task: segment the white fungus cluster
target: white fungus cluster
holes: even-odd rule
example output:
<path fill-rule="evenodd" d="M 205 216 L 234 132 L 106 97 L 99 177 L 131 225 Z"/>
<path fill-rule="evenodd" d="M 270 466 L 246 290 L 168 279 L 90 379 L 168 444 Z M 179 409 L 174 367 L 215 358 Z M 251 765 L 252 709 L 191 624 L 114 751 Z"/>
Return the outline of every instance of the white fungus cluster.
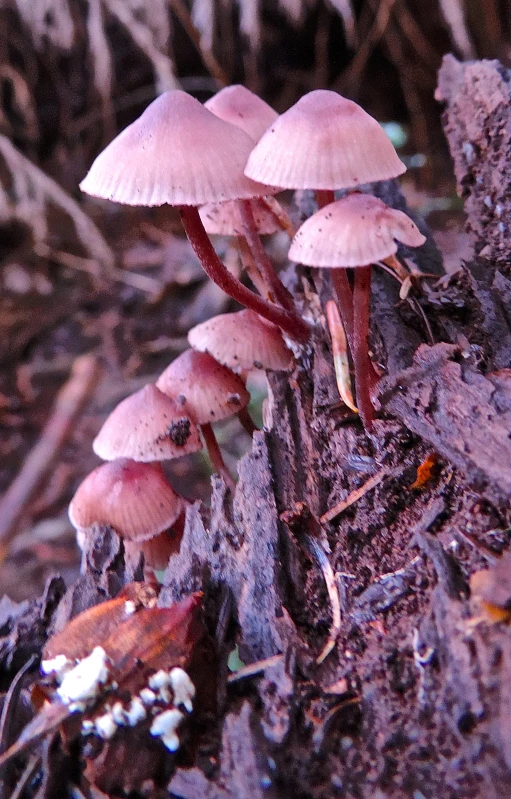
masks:
<path fill-rule="evenodd" d="M 182 668 L 176 667 L 168 671 L 161 669 L 151 676 L 146 687 L 125 706 L 119 700 L 112 704 L 106 703 L 102 714 L 91 719 L 84 719 L 82 723 L 82 734 L 95 734 L 105 740 L 111 739 L 119 727 L 126 726 L 135 727 L 150 715 L 152 719 L 150 735 L 160 738 L 169 751 L 174 752 L 179 748 L 178 727 L 186 715 L 180 707 L 188 713 L 192 713 L 195 694 L 195 686 L 186 672 Z M 57 695 L 62 702 L 68 705 L 71 711 L 84 711 L 88 703 L 98 698 L 102 688 L 109 680 L 108 658 L 104 649 L 98 645 L 88 656 L 77 662 L 73 662 L 63 655 L 42 662 L 41 668 L 44 674 L 52 675 L 58 684 Z M 111 687 L 118 687 L 113 681 Z"/>
<path fill-rule="evenodd" d="M 185 715 L 177 706 L 183 706 L 189 714 L 193 709 L 193 700 L 195 696 L 195 687 L 188 675 L 183 669 L 176 667 L 169 672 L 160 670 L 150 677 L 148 690 L 155 695 L 156 701 L 160 700 L 168 704 L 173 703 L 174 707 L 159 714 L 154 717 L 150 730 L 151 736 L 160 737 L 163 743 L 169 751 L 174 752 L 179 748 L 179 739 L 176 731 Z"/>
<path fill-rule="evenodd" d="M 109 677 L 108 668 L 108 659 L 105 651 L 102 647 L 98 646 L 86 657 L 79 661 L 74 663 L 63 655 L 59 655 L 50 660 L 43 661 L 41 667 L 44 674 L 53 674 L 58 684 L 57 695 L 64 704 L 68 705 L 71 711 L 84 710 L 87 702 L 97 697 L 100 691 L 100 687 L 106 683 Z"/>
<path fill-rule="evenodd" d="M 147 711 L 142 700 L 138 697 L 134 697 L 128 706 L 124 707 L 120 701 L 115 702 L 113 705 L 105 704 L 105 713 L 92 719 L 85 719 L 82 723 L 82 732 L 85 734 L 96 734 L 101 738 L 107 740 L 113 737 L 118 727 L 125 726 L 134 727 L 141 722 L 147 717 Z"/>
<path fill-rule="evenodd" d="M 119 700 L 112 704 L 106 704 L 103 713 L 93 719 L 85 719 L 82 724 L 82 733 L 87 734 L 95 734 L 105 740 L 111 739 L 119 727 L 126 726 L 135 727 L 149 716 L 153 719 L 149 730 L 151 735 L 160 738 L 169 751 L 174 752 L 179 748 L 179 740 L 176 729 L 185 717 L 186 713 L 177 708 L 181 705 L 189 714 L 193 709 L 193 700 L 195 696 L 195 687 L 186 672 L 180 668 L 174 668 L 168 672 L 160 670 L 149 678 L 148 686 L 141 689 L 139 695 L 132 698 L 130 704 L 126 707 Z"/>

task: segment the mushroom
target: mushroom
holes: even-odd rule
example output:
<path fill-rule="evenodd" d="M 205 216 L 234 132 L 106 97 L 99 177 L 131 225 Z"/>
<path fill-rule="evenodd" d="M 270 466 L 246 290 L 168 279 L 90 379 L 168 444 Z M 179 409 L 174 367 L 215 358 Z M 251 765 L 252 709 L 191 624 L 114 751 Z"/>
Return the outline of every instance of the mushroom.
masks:
<path fill-rule="evenodd" d="M 247 241 L 244 223 L 238 201 L 216 204 L 210 203 L 203 206 L 198 210 L 205 229 L 208 235 L 219 235 L 235 237 L 242 263 L 254 285 L 262 296 L 272 295 L 271 282 L 276 279 L 282 290 L 284 288 L 276 276 L 271 264 L 272 277 L 271 281 L 264 279 L 253 252 Z M 257 198 L 250 201 L 255 226 L 258 235 L 263 235 L 275 233 L 279 228 L 274 216 L 269 210 L 262 198 Z"/>
<path fill-rule="evenodd" d="M 196 350 L 208 353 L 220 363 L 238 372 L 245 372 L 254 369 L 262 369 L 276 371 L 286 371 L 292 368 L 293 356 L 291 351 L 286 345 L 281 332 L 278 327 L 266 321 L 249 309 L 233 313 L 218 315 L 196 326 L 189 331 L 188 338 L 190 345 Z"/>
<path fill-rule="evenodd" d="M 174 491 L 166 479 L 161 464 L 136 462 L 125 457 L 102 464 L 90 473 L 79 486 L 69 506 L 69 518 L 76 530 L 78 541 L 81 547 L 87 531 L 94 523 L 108 525 L 124 540 L 127 551 L 143 551 L 148 568 L 153 569 L 164 568 L 170 555 L 176 550 L 178 536 L 169 536 L 167 531 L 179 522 L 183 516 L 186 505 L 186 501 Z"/>
<path fill-rule="evenodd" d="M 144 462 L 172 459 L 200 450 L 202 446 L 198 429 L 185 402 L 172 400 L 153 385 L 149 384 L 139 391 L 120 402 L 107 418 L 93 443 L 93 451 L 104 460 L 112 460 L 122 457 Z"/>
<path fill-rule="evenodd" d="M 377 121 L 355 103 L 332 91 L 316 90 L 305 95 L 293 106 L 278 118 L 261 138 L 249 157 L 245 174 L 253 179 L 282 188 L 315 190 L 318 206 L 323 207 L 334 200 L 334 190 L 353 188 L 361 184 L 397 177 L 407 169 L 399 159 L 390 140 Z M 345 269 L 333 269 L 331 273 L 332 284 L 354 361 L 359 357 L 355 353 L 353 307 L 353 297 Z M 363 363 L 358 364 L 358 371 L 368 370 L 368 379 L 373 379 L 372 366 L 366 353 Z"/>
<path fill-rule="evenodd" d="M 247 288 L 228 271 L 218 257 L 204 229 L 197 207 L 206 203 L 250 198 L 274 193 L 274 189 L 259 184 L 245 177 L 243 170 L 254 142 L 240 129 L 216 117 L 195 99 L 184 92 L 177 90 L 164 93 L 151 103 L 142 115 L 115 138 L 96 159 L 81 185 L 83 191 L 95 196 L 130 205 L 157 206 L 166 204 L 178 206 L 184 227 L 191 244 L 208 276 L 232 297 L 277 324 L 296 340 L 305 341 L 309 336 L 309 325 L 296 314 L 274 305 Z"/>
<path fill-rule="evenodd" d="M 330 90 L 316 90 L 306 94 L 286 112 L 279 116 L 259 141 L 249 157 L 245 172 L 251 179 L 282 188 L 309 189 L 329 192 L 341 188 L 353 188 L 361 184 L 388 179 L 401 174 L 407 169 L 399 159 L 390 140 L 377 121 L 355 103 Z"/>
<path fill-rule="evenodd" d="M 421 246 L 426 240 L 411 219 L 401 211 L 390 208 L 380 200 L 370 195 L 355 193 L 325 206 L 303 223 L 292 242 L 289 254 L 290 259 L 310 266 L 331 268 L 340 267 L 355 267 L 355 275 L 353 299 L 354 323 L 352 349 L 355 372 L 357 402 L 365 427 L 370 428 L 374 414 L 370 394 L 371 373 L 367 370 L 370 296 L 371 264 L 395 254 L 397 250 L 396 240 L 413 247 Z"/>
<path fill-rule="evenodd" d="M 228 206 L 223 215 L 230 214 L 240 231 L 235 234 L 243 238 L 247 243 L 256 265 L 262 276 L 265 283 L 277 302 L 288 310 L 295 311 L 293 298 L 280 281 L 260 239 L 261 234 L 275 232 L 280 226 L 279 218 L 282 218 L 283 208 L 278 216 L 273 214 L 263 198 L 246 200 L 241 199 L 224 204 Z M 251 91 L 240 85 L 235 85 L 224 88 L 205 103 L 205 107 L 221 119 L 242 129 L 255 143 L 278 116 L 272 108 Z M 228 232 L 228 224 L 222 231 L 215 231 L 204 221 L 206 232 L 221 232 L 225 235 L 234 235 Z M 269 218 L 261 219 L 263 207 Z M 268 223 L 273 222 L 273 227 Z"/>
<path fill-rule="evenodd" d="M 168 396 L 178 401 L 183 399 L 193 415 L 202 433 L 209 456 L 216 471 L 223 476 L 230 489 L 234 490 L 235 484 L 225 464 L 211 424 L 236 414 L 250 435 L 256 428 L 247 410 L 250 396 L 242 380 L 229 369 L 218 362 L 210 354 L 189 349 L 176 358 L 164 371 L 157 381 L 156 386 Z"/>
<path fill-rule="evenodd" d="M 274 123 L 278 116 L 277 112 L 268 104 L 247 88 L 239 84 L 235 84 L 223 88 L 209 99 L 204 105 L 212 113 L 219 118 L 241 129 L 254 141 L 258 141 L 268 128 Z"/>

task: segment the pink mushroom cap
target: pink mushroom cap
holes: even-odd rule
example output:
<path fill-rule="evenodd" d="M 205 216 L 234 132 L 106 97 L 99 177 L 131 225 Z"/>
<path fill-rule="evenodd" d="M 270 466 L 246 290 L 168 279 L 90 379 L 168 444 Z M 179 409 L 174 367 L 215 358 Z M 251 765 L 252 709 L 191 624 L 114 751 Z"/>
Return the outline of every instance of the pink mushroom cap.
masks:
<path fill-rule="evenodd" d="M 72 524 L 77 530 L 84 530 L 96 523 L 109 525 L 123 538 L 140 541 L 147 540 L 171 527 L 183 511 L 184 505 L 182 498 L 176 494 L 167 481 L 160 464 L 140 463 L 123 458 L 100 465 L 85 478 L 77 490 L 69 506 L 69 517 Z"/>
<path fill-rule="evenodd" d="M 96 159 L 80 186 L 83 191 L 94 196 L 129 205 L 158 206 L 163 204 L 197 206 L 207 203 L 250 198 L 274 193 L 275 189 L 258 184 L 245 176 L 243 172 L 254 141 L 240 129 L 220 119 L 209 111 L 197 100 L 183 91 L 177 90 L 164 93 L 151 103 L 141 116 L 117 136 Z"/>
<path fill-rule="evenodd" d="M 229 369 L 218 362 L 210 354 L 189 349 L 176 358 L 162 373 L 156 384 L 161 391 L 173 398 L 183 398 L 199 425 L 215 422 L 235 414 L 247 406 L 250 400 L 250 395 L 241 379 Z"/>
<path fill-rule="evenodd" d="M 188 338 L 190 345 L 198 351 L 207 352 L 218 361 L 233 370 L 246 371 L 254 369 L 288 370 L 292 367 L 293 356 L 291 351 L 287 346 L 278 327 L 267 321 L 251 310 L 246 309 L 235 313 L 218 315 L 196 326 L 189 331 Z"/>
<path fill-rule="evenodd" d="M 219 118 L 241 129 L 255 141 L 258 141 L 263 134 L 273 123 L 278 116 L 277 112 L 255 94 L 242 85 L 237 84 L 223 88 L 205 103 L 206 108 Z"/>
<path fill-rule="evenodd" d="M 355 267 L 371 264 L 395 254 L 397 250 L 396 240 L 412 247 L 421 246 L 426 240 L 415 224 L 405 213 L 391 208 L 377 198 L 370 195 L 356 193 L 327 205 L 304 222 L 294 237 L 289 252 L 289 258 L 294 262 L 317 267 Z"/>
<path fill-rule="evenodd" d="M 252 151 L 244 173 L 253 179 L 281 188 L 334 190 L 340 188 L 351 188 L 361 184 L 393 178 L 403 173 L 406 168 L 399 158 L 389 138 L 377 121 L 355 103 L 332 91 L 326 90 L 315 90 L 305 95 L 286 112 L 277 118 Z"/>
<path fill-rule="evenodd" d="M 191 413 L 184 402 L 177 402 L 164 394 L 155 386 L 150 384 L 122 401 L 107 418 L 93 443 L 93 451 L 104 460 L 112 460 L 123 457 L 145 462 L 171 459 L 200 450 L 202 446 L 198 429 Z"/>

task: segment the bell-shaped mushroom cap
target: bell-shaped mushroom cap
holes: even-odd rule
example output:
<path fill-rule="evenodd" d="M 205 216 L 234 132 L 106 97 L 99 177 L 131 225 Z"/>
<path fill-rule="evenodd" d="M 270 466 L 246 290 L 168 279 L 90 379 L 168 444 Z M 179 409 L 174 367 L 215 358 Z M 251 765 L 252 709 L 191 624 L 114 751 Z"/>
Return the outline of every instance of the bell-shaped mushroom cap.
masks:
<path fill-rule="evenodd" d="M 357 193 L 327 205 L 304 222 L 293 239 L 288 257 L 295 262 L 318 267 L 350 267 L 363 266 L 383 259 L 397 252 L 396 239 L 412 248 L 422 245 L 426 240 L 412 220 L 404 213 L 389 207 L 379 199 L 369 195 Z"/>
<path fill-rule="evenodd" d="M 207 353 L 189 349 L 175 359 L 160 376 L 156 384 L 161 391 L 173 398 L 182 397 L 199 425 L 214 422 L 235 414 L 247 406 L 251 397 L 242 380 L 229 369 L 221 364 Z"/>
<path fill-rule="evenodd" d="M 243 171 L 254 141 L 240 129 L 223 121 L 210 112 L 197 100 L 184 92 L 177 90 L 164 93 L 151 103 L 141 116 L 117 136 L 96 159 L 80 187 L 86 193 L 128 205 L 157 206 L 165 204 L 194 206 L 214 202 L 272 194 L 274 190 L 256 183 L 244 176 Z"/>
<path fill-rule="evenodd" d="M 339 188 L 350 188 L 362 184 L 391 178 L 402 174 L 406 168 L 399 158 L 390 140 L 378 122 L 355 103 L 332 91 L 326 90 L 315 90 L 305 95 L 293 106 L 277 119 L 262 137 L 250 155 L 245 172 L 249 177 L 281 188 L 333 190 Z"/>
<path fill-rule="evenodd" d="M 277 112 L 263 100 L 240 84 L 226 87 L 221 90 L 205 103 L 205 107 L 217 117 L 241 129 L 251 137 L 254 141 L 258 141 L 263 134 L 278 117 Z"/>
<path fill-rule="evenodd" d="M 160 464 L 139 463 L 123 458 L 100 465 L 86 477 L 77 490 L 69 506 L 69 517 L 72 524 L 77 530 L 83 530 L 95 523 L 105 524 L 113 528 L 121 537 L 131 540 L 147 540 L 172 526 L 184 509 L 183 499 L 169 486 Z"/>
<path fill-rule="evenodd" d="M 219 315 L 191 329 L 188 335 L 189 344 L 198 351 L 207 352 L 218 361 L 233 370 L 246 371 L 254 369 L 287 370 L 291 368 L 293 357 L 284 340 L 280 329 L 251 310 L 246 309 L 235 313 Z"/>
<path fill-rule="evenodd" d="M 228 236 L 245 236 L 245 231 L 239 205 L 236 201 L 217 204 L 212 203 L 204 205 L 198 210 L 205 229 L 208 234 L 216 234 Z M 256 228 L 260 235 L 272 234 L 281 229 L 275 216 L 261 198 L 251 200 L 251 202 Z"/>
<path fill-rule="evenodd" d="M 93 443 L 93 451 L 104 460 L 112 460 L 122 457 L 144 462 L 172 459 L 201 449 L 202 447 L 198 429 L 189 410 L 183 402 L 174 401 L 161 392 L 156 386 L 150 384 L 122 401 L 107 418 Z"/>

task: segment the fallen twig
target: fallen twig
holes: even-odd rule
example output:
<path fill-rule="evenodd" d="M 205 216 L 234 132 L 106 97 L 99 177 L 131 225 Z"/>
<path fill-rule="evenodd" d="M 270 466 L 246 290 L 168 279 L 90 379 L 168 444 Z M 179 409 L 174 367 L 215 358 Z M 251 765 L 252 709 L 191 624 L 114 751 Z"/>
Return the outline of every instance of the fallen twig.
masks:
<path fill-rule="evenodd" d="M 370 478 L 361 486 L 353 491 L 343 500 L 338 503 L 319 518 L 320 524 L 328 523 L 378 485 L 384 478 L 393 472 L 385 468 Z"/>
<path fill-rule="evenodd" d="M 281 661 L 284 655 L 278 654 L 242 667 L 228 677 L 226 681 L 230 684 L 242 679 L 261 674 L 265 671 L 265 669 L 276 664 Z"/>
<path fill-rule="evenodd" d="M 323 574 L 331 605 L 332 617 L 332 622 L 328 639 L 320 654 L 316 659 L 316 663 L 321 664 L 334 648 L 341 628 L 341 611 L 339 595 L 334 573 L 331 565 L 321 545 L 317 539 L 309 535 L 307 539 L 310 548 L 318 561 Z"/>
<path fill-rule="evenodd" d="M 52 412 L 39 440 L 28 456 L 21 470 L 8 489 L 0 502 L 0 544 L 4 554 L 7 544 L 15 534 L 18 522 L 26 506 L 34 492 L 48 472 L 59 450 L 72 431 L 75 420 L 97 385 L 100 374 L 99 364 L 95 356 L 85 355 L 77 358 L 72 367 L 70 378 L 58 392 Z"/>
<path fill-rule="evenodd" d="M 321 536 L 321 529 L 318 521 L 304 502 L 297 502 L 292 510 L 285 511 L 280 515 L 280 519 L 298 534 L 303 534 L 302 526 L 305 525 L 309 532 L 305 534 L 305 540 L 312 554 L 318 562 L 324 578 L 331 605 L 332 621 L 327 641 L 316 661 L 318 664 L 322 663 L 334 648 L 341 628 L 341 607 L 339 593 L 335 575 L 323 547 L 320 542 Z"/>

